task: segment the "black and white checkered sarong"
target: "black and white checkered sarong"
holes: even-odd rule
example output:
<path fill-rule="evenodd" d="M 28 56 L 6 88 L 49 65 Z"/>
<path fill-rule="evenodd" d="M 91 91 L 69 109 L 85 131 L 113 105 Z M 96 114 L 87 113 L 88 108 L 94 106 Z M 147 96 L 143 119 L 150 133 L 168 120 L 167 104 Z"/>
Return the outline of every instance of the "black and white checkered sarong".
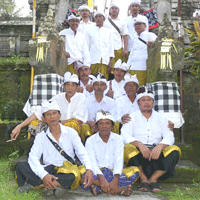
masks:
<path fill-rule="evenodd" d="M 164 82 L 158 82 L 147 84 L 147 88 L 152 91 L 153 91 L 154 95 L 154 109 L 159 112 L 180 112 L 180 95 L 178 90 L 178 86 L 176 82 L 166 82 L 162 81 Z"/>
<path fill-rule="evenodd" d="M 44 74 L 40 75 L 37 75 L 34 77 L 33 90 L 29 98 L 29 102 L 31 106 L 36 106 L 41 105 L 42 101 L 51 99 L 51 98 L 59 93 L 65 92 L 64 91 L 62 84 L 63 86 L 63 77 L 57 74 Z"/>

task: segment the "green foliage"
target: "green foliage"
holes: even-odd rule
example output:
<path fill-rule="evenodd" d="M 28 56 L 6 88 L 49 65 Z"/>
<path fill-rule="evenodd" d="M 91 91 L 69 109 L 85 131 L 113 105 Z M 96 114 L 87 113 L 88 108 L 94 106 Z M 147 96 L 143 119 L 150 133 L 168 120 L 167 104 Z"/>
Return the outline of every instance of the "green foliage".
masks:
<path fill-rule="evenodd" d="M 15 194 L 13 193 L 18 187 L 15 180 L 15 176 L 14 172 L 11 172 L 10 169 L 10 163 L 8 159 L 0 158 L 0 199 L 5 200 L 33 200 L 37 199 L 38 200 L 42 199 L 42 191 L 40 190 L 34 190 L 24 194 L 17 193 Z"/>
<path fill-rule="evenodd" d="M 161 195 L 168 196 L 166 197 L 170 200 L 196 200 L 200 199 L 200 184 L 198 183 L 194 183 L 190 185 L 183 185 L 179 186 L 175 185 L 175 191 L 171 192 L 167 191 L 164 191 L 164 190 L 158 193 Z"/>
<path fill-rule="evenodd" d="M 25 57 L 21 57 L 20 55 L 17 56 L 15 55 L 11 57 L 0 57 L 0 65 L 4 66 L 7 65 L 15 65 L 17 70 L 19 67 L 19 65 L 27 64 L 25 65 L 29 64 L 29 58 Z"/>
<path fill-rule="evenodd" d="M 188 33 L 190 41 L 191 47 L 189 48 L 185 48 L 185 53 L 186 59 L 185 57 L 186 62 L 188 60 L 193 61 L 193 64 L 190 69 L 191 74 L 195 75 L 195 77 L 196 75 L 197 77 L 200 72 L 200 38 L 197 36 L 199 36 L 196 30 L 196 32 L 191 31 L 187 29 L 185 29 Z"/>
<path fill-rule="evenodd" d="M 17 9 L 17 7 L 15 1 L 16 0 L 0 0 L 0 17 L 2 17 L 6 20 L 10 20 L 8 19 L 15 17 L 19 17 L 20 11 L 23 9 Z"/>

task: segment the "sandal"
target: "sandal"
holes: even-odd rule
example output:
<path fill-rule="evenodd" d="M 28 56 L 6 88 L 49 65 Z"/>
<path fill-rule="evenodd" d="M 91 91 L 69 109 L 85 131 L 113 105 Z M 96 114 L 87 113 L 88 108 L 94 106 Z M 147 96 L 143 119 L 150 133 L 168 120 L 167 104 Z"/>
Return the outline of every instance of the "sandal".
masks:
<path fill-rule="evenodd" d="M 144 191 L 144 192 L 148 191 L 149 187 L 149 183 L 145 182 L 142 182 L 138 187 L 139 192 L 140 191 Z"/>
<path fill-rule="evenodd" d="M 157 182 L 153 182 L 150 184 L 150 188 L 152 192 L 158 192 L 162 190 L 161 186 L 159 186 Z M 157 189 L 159 190 L 154 190 Z"/>
<path fill-rule="evenodd" d="M 118 195 L 123 196 L 130 196 L 132 191 L 131 188 L 131 187 L 124 186 L 123 188 L 125 189 Z M 127 191 L 129 191 L 130 188 L 130 194 L 128 195 L 126 195 Z"/>

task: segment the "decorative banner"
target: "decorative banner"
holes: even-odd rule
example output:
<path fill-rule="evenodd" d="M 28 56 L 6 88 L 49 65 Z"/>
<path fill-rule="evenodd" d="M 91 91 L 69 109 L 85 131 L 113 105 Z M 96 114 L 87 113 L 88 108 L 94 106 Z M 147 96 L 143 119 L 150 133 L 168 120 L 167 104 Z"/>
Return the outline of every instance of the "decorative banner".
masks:
<path fill-rule="evenodd" d="M 92 0 L 88 0 L 88 6 L 92 8 L 94 7 L 94 1 Z"/>
<path fill-rule="evenodd" d="M 177 54 L 177 51 L 175 45 L 173 44 L 174 40 L 172 39 L 163 38 L 162 41 L 161 50 L 160 52 L 161 56 L 161 60 L 160 69 L 162 70 L 166 70 L 168 67 L 171 71 L 172 70 L 172 66 L 171 51 L 171 47 L 175 47 L 174 48 Z"/>
<path fill-rule="evenodd" d="M 47 54 L 48 49 L 46 45 L 47 39 L 47 37 L 41 36 L 40 36 L 36 38 L 37 40 L 37 45 L 36 60 L 38 62 L 46 62 Z"/>
<path fill-rule="evenodd" d="M 159 24 L 156 10 L 153 8 L 149 10 L 142 13 L 140 13 L 148 18 L 149 27 L 149 31 L 151 29 L 153 29 L 159 26 Z"/>

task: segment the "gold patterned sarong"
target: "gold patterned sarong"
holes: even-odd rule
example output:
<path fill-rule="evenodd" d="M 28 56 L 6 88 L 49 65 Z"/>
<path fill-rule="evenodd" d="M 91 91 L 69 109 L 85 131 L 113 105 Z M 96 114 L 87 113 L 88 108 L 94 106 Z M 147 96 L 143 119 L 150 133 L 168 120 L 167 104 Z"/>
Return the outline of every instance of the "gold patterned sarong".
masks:
<path fill-rule="evenodd" d="M 81 127 L 77 120 L 78 119 L 72 118 L 74 119 L 70 119 L 63 125 L 70 127 L 74 129 L 78 132 L 79 136 L 81 133 Z"/>
<path fill-rule="evenodd" d="M 123 168 L 122 172 L 123 172 L 126 177 L 129 178 L 137 172 L 139 172 L 140 174 L 140 172 L 139 168 L 134 166 L 130 166 L 130 167 Z M 139 175 L 137 179 L 136 178 L 134 182 L 132 182 L 132 184 L 136 182 L 139 177 Z"/>
<path fill-rule="evenodd" d="M 72 163 L 68 161 L 64 161 L 63 164 L 64 165 L 58 168 L 59 167 L 54 168 L 57 170 L 57 173 L 62 173 L 66 174 L 73 173 L 75 175 L 75 179 L 71 186 L 70 187 L 72 190 L 77 188 L 80 184 L 82 181 L 82 172 L 83 174 L 86 170 L 84 172 L 84 166 L 82 166 L 82 165 L 78 167 L 77 165 L 73 165 Z"/>
<path fill-rule="evenodd" d="M 131 144 L 128 144 L 124 146 L 124 162 L 127 167 L 129 160 L 133 157 L 134 157 L 140 153 L 140 152 L 135 146 Z"/>
<path fill-rule="evenodd" d="M 139 82 L 139 86 L 141 86 L 146 85 L 147 73 L 147 72 L 145 69 L 144 71 L 138 70 L 128 70 L 127 72 L 131 74 L 132 75 L 137 74 L 137 78 Z"/>
<path fill-rule="evenodd" d="M 134 157 L 140 153 L 140 152 L 134 145 L 128 144 L 126 146 L 125 144 L 124 151 L 124 161 L 125 165 L 128 165 L 129 160 L 133 157 Z M 165 148 L 162 150 L 164 157 L 166 157 L 172 152 L 176 150 L 177 152 L 178 150 L 179 156 L 180 158 L 181 156 L 181 150 L 178 146 L 174 145 L 170 146 L 169 146 Z"/>
<path fill-rule="evenodd" d="M 74 68 L 73 63 L 67 66 L 67 72 L 69 72 L 74 74 L 78 74 L 76 69 Z"/>
<path fill-rule="evenodd" d="M 93 64 L 91 66 L 91 73 L 95 75 L 95 74 L 99 72 L 105 76 L 106 80 L 108 80 L 109 74 L 107 72 L 107 65 L 103 64 L 102 65 L 102 60 L 101 63 Z"/>

